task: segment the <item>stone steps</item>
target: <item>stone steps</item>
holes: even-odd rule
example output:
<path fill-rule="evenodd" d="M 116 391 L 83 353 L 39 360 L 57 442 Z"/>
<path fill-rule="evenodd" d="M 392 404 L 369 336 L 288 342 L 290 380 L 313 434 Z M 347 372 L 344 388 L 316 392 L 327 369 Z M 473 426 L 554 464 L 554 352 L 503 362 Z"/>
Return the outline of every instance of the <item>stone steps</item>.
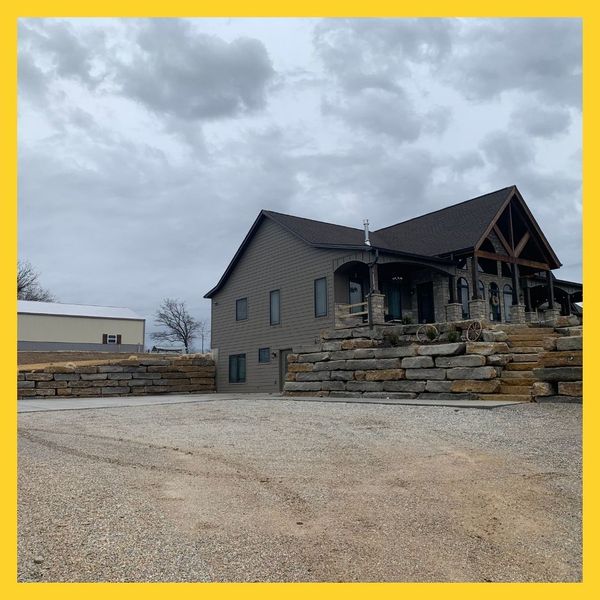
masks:
<path fill-rule="evenodd" d="M 509 347 L 512 354 L 537 354 L 543 352 L 544 348 L 540 346 L 531 346 L 513 347 Z"/>
<path fill-rule="evenodd" d="M 500 380 L 502 385 L 511 386 L 530 386 L 534 383 L 535 379 L 534 377 L 522 377 L 506 378 L 502 377 Z"/>
<path fill-rule="evenodd" d="M 510 336 L 507 341 L 510 347 L 516 348 L 521 347 L 543 347 L 543 339 L 537 339 L 517 340 L 513 340 Z"/>
<path fill-rule="evenodd" d="M 538 359 L 538 353 L 513 353 L 512 356 L 512 361 L 517 363 L 521 363 L 525 362 L 530 363 L 537 363 Z"/>
<path fill-rule="evenodd" d="M 532 372 L 533 369 L 538 367 L 538 362 L 511 362 L 506 365 L 504 369 L 509 372 L 512 371 L 527 371 Z"/>
<path fill-rule="evenodd" d="M 503 371 L 501 377 L 503 381 L 506 379 L 514 379 L 533 378 L 533 371 Z"/>
<path fill-rule="evenodd" d="M 557 334 L 549 334 L 541 333 L 543 334 L 533 333 L 527 333 L 525 334 L 508 334 L 508 339 L 511 341 L 543 340 L 549 338 L 556 338 L 560 336 Z"/>

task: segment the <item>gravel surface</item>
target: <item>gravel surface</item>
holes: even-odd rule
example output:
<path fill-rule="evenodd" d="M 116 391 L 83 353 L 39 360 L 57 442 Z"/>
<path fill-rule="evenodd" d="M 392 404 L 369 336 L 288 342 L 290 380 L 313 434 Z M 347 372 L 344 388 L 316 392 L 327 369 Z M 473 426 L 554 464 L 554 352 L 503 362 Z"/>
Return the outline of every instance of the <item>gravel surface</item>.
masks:
<path fill-rule="evenodd" d="M 217 402 L 21 414 L 19 418 L 19 581 L 580 581 L 581 571 L 581 405 L 529 404 L 489 410 L 306 402 L 248 399 Z"/>

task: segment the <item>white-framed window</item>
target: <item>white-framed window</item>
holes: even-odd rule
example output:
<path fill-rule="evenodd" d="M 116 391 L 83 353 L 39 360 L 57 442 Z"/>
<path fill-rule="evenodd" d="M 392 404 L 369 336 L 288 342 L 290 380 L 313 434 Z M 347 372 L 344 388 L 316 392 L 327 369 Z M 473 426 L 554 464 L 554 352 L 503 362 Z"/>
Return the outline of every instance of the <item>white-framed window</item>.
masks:
<path fill-rule="evenodd" d="M 107 344 L 117 344 L 117 335 L 115 334 L 107 334 Z"/>

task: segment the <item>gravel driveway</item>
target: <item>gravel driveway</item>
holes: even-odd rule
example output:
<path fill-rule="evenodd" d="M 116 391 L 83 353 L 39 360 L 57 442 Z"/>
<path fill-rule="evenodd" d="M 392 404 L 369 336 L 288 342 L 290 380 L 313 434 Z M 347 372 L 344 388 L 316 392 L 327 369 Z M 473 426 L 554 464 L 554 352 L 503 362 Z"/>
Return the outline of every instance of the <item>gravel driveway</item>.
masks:
<path fill-rule="evenodd" d="M 248 399 L 216 402 L 20 414 L 19 419 L 19 532 L 18 577 L 20 581 L 578 581 L 581 577 L 581 409 L 580 405 L 523 405 L 487 410 Z"/>

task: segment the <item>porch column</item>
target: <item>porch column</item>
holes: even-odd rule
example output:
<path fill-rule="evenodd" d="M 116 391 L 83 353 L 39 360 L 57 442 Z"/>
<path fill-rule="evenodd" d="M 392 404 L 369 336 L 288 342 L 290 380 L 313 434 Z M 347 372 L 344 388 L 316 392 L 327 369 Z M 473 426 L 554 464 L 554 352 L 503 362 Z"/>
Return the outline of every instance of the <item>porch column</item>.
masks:
<path fill-rule="evenodd" d="M 519 270 L 519 269 L 517 263 L 513 264 L 511 269 L 512 275 L 512 304 L 515 305 L 519 304 L 520 296 Z"/>
<path fill-rule="evenodd" d="M 547 286 L 548 298 L 548 309 L 554 309 L 554 296 L 553 279 L 551 271 L 547 270 L 546 273 Z"/>
<path fill-rule="evenodd" d="M 478 264 L 477 257 L 476 253 L 474 253 L 471 260 L 471 276 L 472 282 L 471 280 L 472 290 L 472 300 L 479 300 L 478 275 Z"/>
<path fill-rule="evenodd" d="M 477 254 L 474 253 L 471 260 L 471 281 L 472 293 L 471 295 L 472 299 L 469 303 L 469 313 L 471 319 L 481 320 L 485 320 L 489 317 L 485 300 L 479 297 L 478 274 L 478 267 Z"/>
<path fill-rule="evenodd" d="M 531 294 L 529 285 L 525 285 L 525 303 L 527 313 L 532 311 L 531 304 Z"/>
<path fill-rule="evenodd" d="M 378 265 L 379 264 L 375 263 L 370 266 L 370 270 L 371 282 L 370 281 L 371 292 L 375 294 L 380 294 L 379 287 Z"/>
<path fill-rule="evenodd" d="M 449 301 L 445 308 L 445 314 L 447 322 L 459 321 L 462 320 L 462 305 L 456 301 L 456 277 L 453 275 L 448 275 L 449 287 Z"/>
<path fill-rule="evenodd" d="M 449 280 L 449 303 L 452 304 L 456 302 L 456 278 L 453 274 L 448 276 Z"/>
<path fill-rule="evenodd" d="M 552 326 L 556 323 L 560 315 L 560 309 L 555 308 L 554 296 L 553 279 L 552 273 L 549 269 L 546 273 L 547 282 L 548 302 L 548 309 L 544 313 L 544 319 L 545 323 Z"/>

